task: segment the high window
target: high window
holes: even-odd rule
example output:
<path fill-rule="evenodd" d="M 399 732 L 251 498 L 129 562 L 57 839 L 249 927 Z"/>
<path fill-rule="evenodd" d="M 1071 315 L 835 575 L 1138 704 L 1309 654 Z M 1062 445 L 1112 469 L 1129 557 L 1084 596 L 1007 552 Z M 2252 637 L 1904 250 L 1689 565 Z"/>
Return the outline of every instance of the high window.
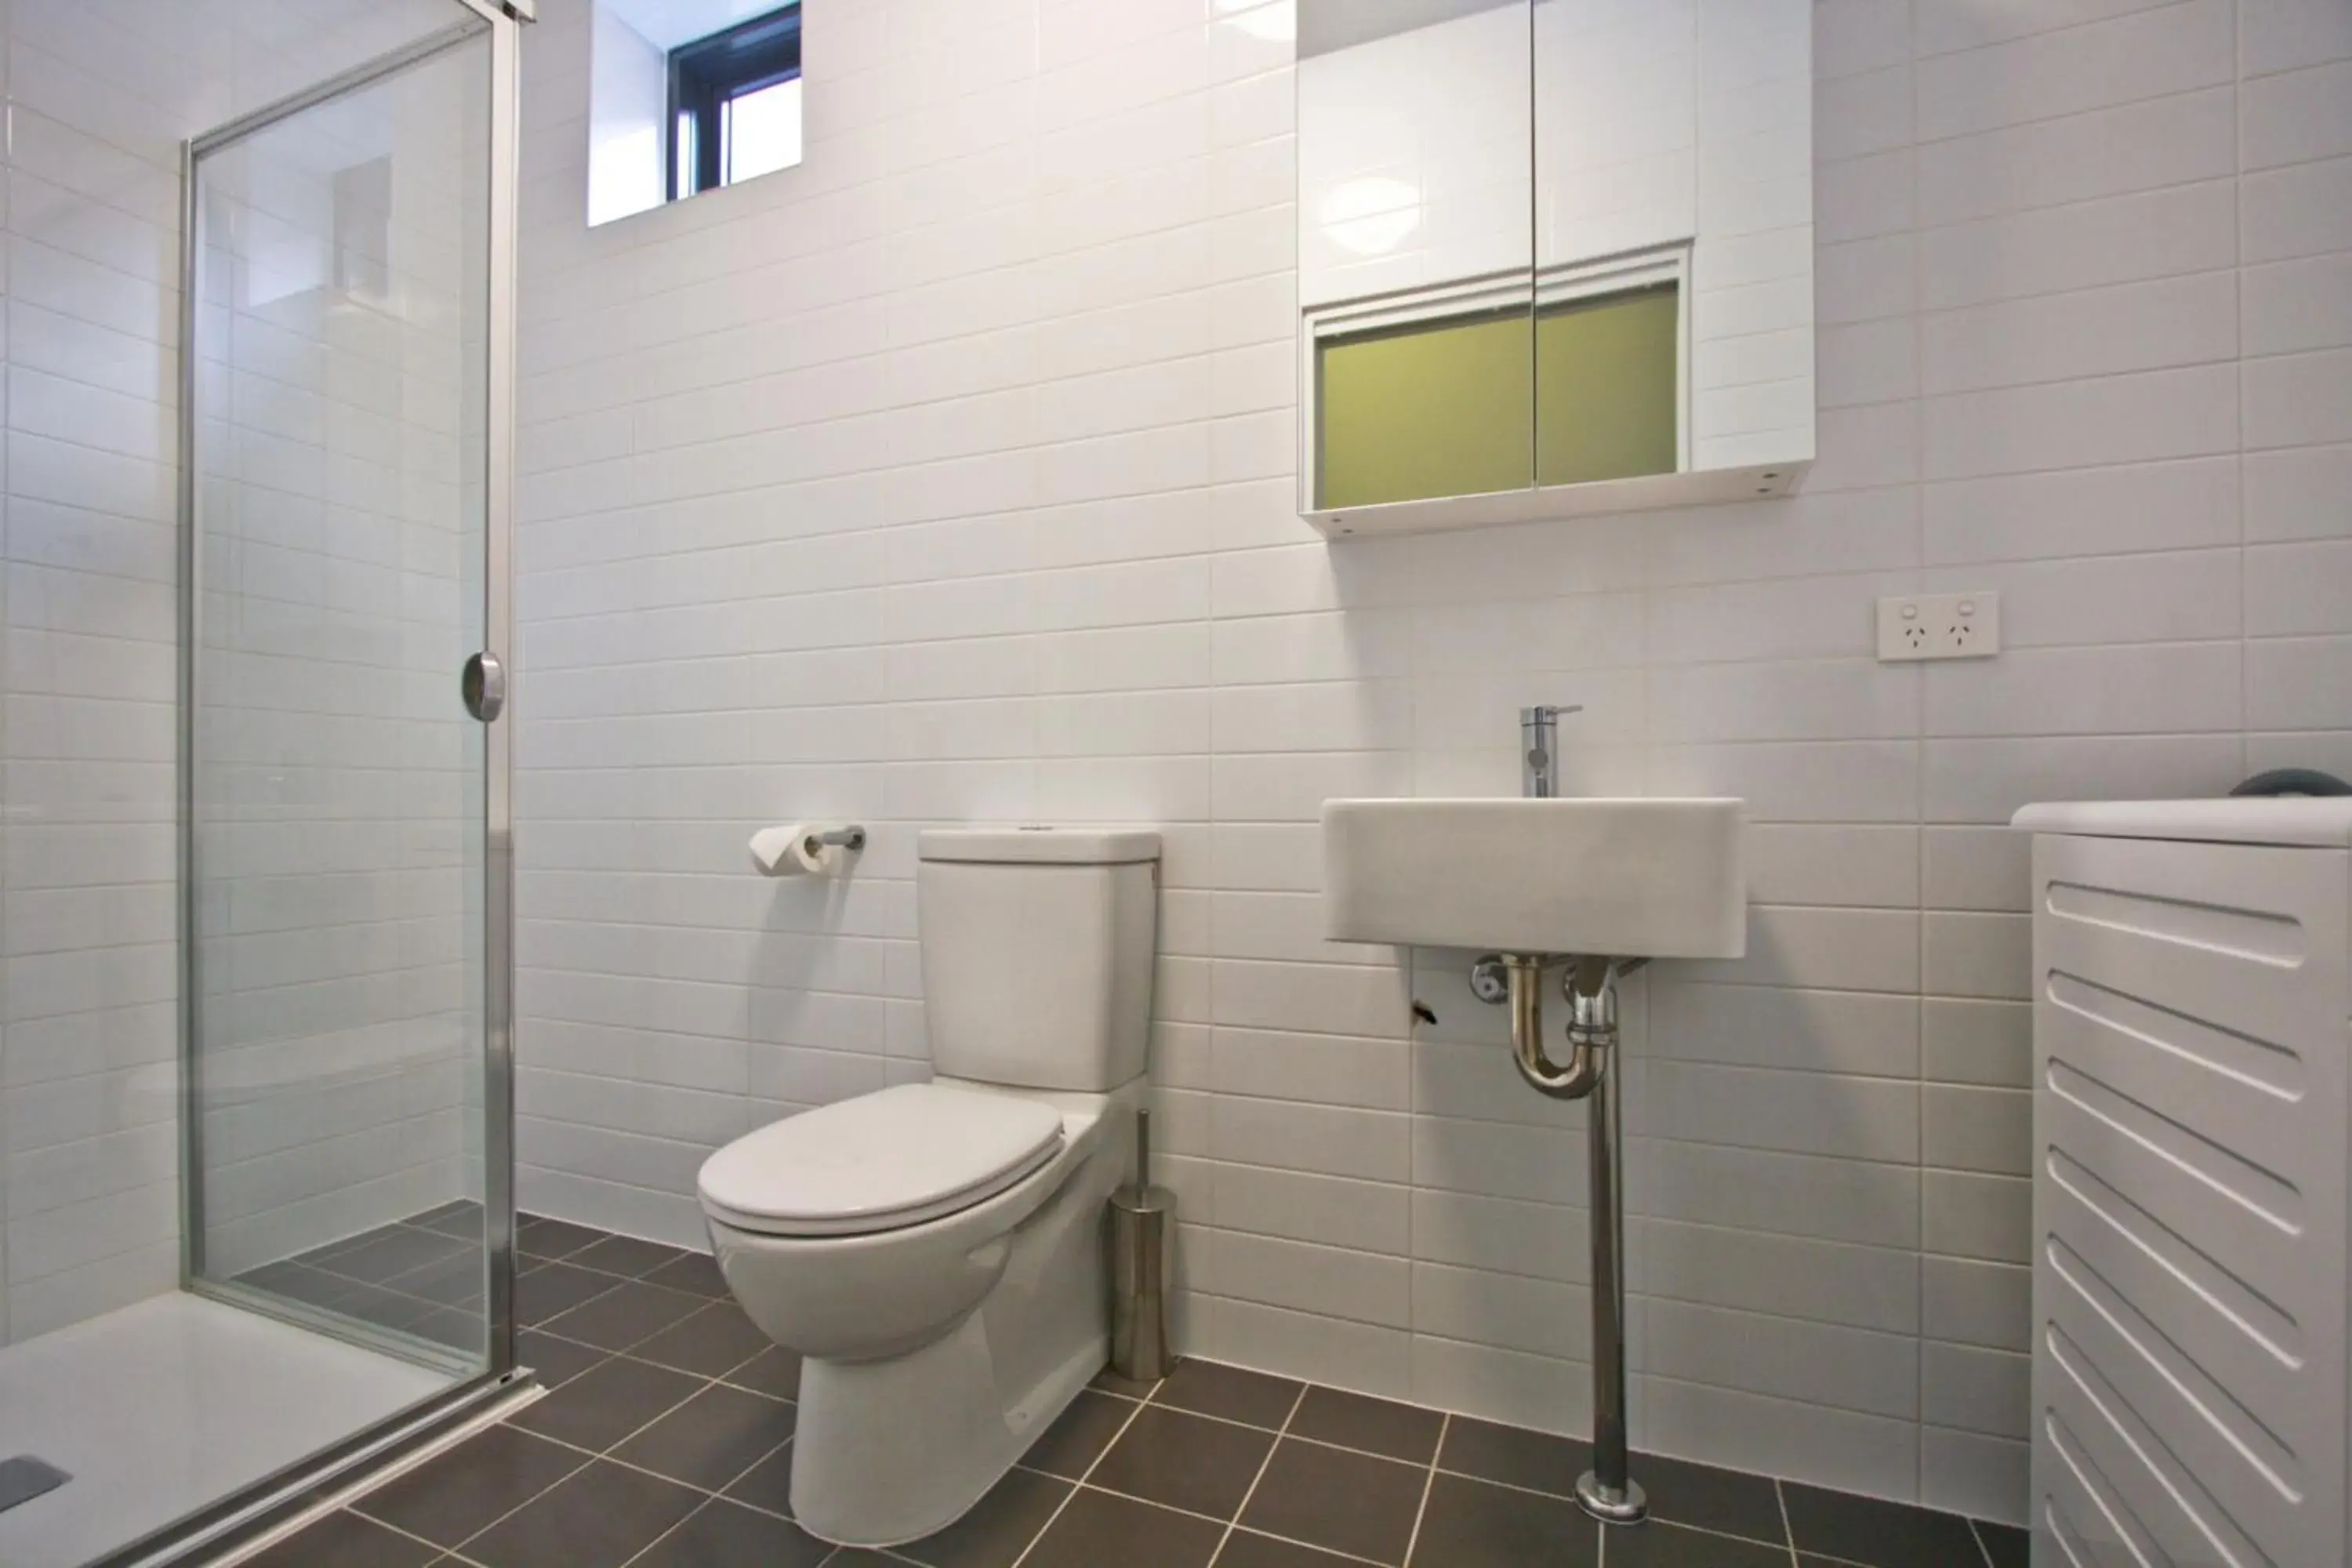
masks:
<path fill-rule="evenodd" d="M 801 158 L 801 14 L 797 5 L 764 15 L 669 51 L 670 127 L 669 197 L 675 199 L 797 164 Z"/>
<path fill-rule="evenodd" d="M 592 0 L 587 222 L 599 225 L 796 165 L 803 158 L 803 33 L 802 5 L 769 0 Z"/>

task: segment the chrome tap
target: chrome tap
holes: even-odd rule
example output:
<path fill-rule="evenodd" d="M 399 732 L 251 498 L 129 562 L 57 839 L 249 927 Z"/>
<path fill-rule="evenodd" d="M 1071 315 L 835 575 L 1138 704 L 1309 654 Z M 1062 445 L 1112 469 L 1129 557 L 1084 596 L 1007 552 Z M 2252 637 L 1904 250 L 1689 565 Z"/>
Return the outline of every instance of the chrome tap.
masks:
<path fill-rule="evenodd" d="M 1580 705 L 1540 705 L 1523 707 L 1520 711 L 1522 777 L 1523 796 L 1529 798 L 1554 798 L 1558 794 L 1557 717 L 1583 710 Z"/>

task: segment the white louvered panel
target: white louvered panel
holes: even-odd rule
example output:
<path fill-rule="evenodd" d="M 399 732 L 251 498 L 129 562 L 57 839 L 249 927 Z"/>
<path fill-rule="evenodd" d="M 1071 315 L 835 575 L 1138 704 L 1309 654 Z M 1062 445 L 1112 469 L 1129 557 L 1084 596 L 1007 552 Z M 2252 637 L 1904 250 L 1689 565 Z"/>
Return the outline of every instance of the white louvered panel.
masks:
<path fill-rule="evenodd" d="M 2035 837 L 2035 1172 L 2034 1560 L 2037 1565 L 2316 1565 L 2346 1563 L 2346 1416 L 2347 921 L 2347 851 L 2045 834 Z"/>

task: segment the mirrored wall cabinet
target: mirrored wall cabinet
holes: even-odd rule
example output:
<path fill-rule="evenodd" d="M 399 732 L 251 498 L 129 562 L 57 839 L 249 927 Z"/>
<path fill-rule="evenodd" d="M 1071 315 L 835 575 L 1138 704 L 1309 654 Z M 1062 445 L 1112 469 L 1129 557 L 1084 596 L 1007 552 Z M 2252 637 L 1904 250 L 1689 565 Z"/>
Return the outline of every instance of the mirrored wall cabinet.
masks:
<path fill-rule="evenodd" d="M 1297 0 L 1302 512 L 1332 536 L 1438 530 L 1535 518 L 1732 500 L 1790 491 L 1815 455 L 1810 0 Z"/>

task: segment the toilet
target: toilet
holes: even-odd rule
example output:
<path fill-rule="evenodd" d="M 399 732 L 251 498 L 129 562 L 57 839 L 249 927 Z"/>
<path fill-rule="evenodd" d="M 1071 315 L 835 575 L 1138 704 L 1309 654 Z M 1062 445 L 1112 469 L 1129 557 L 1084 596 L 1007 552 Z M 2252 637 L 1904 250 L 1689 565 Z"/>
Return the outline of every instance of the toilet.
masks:
<path fill-rule="evenodd" d="M 732 1294 L 764 1333 L 803 1358 L 790 1489 L 793 1512 L 803 1530 L 839 1545 L 893 1546 L 942 1529 L 977 1502 L 1106 1363 L 1105 1203 L 1130 1173 L 1146 1070 L 1160 838 L 1150 832 L 1027 828 L 924 832 L 919 838 L 918 926 L 933 1079 L 886 1089 L 773 1122 L 716 1152 L 697 1184 L 716 1258 Z"/>

